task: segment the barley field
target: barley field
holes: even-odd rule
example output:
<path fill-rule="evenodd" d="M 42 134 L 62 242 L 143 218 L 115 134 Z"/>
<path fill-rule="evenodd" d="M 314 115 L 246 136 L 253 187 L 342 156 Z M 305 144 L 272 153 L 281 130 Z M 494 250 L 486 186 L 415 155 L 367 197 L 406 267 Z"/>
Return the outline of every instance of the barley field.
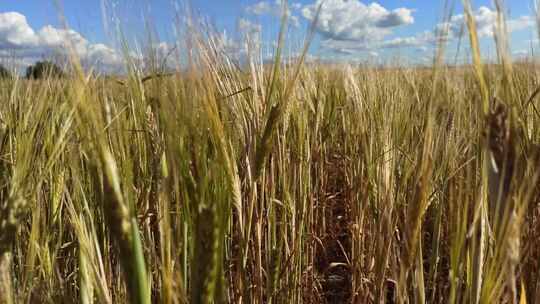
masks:
<path fill-rule="evenodd" d="M 444 63 L 444 38 L 440 42 L 432 66 L 387 66 L 335 64 L 305 60 L 310 36 L 300 56 L 286 57 L 283 25 L 272 63 L 265 62 L 255 53 L 240 67 L 223 53 L 214 37 L 203 30 L 191 32 L 189 64 L 173 73 L 145 72 L 127 60 L 125 76 L 105 77 L 83 70 L 75 54 L 70 59 L 68 76 L 36 79 L 12 78 L 0 79 L 0 303 L 495 303 L 540 303 L 540 194 L 538 184 L 540 157 L 540 70 L 534 58 L 515 62 L 506 54 L 504 34 L 497 34 L 498 61 L 485 63 L 479 50 L 474 19 L 468 14 L 466 40 L 470 45 L 472 62 L 457 66 Z"/>

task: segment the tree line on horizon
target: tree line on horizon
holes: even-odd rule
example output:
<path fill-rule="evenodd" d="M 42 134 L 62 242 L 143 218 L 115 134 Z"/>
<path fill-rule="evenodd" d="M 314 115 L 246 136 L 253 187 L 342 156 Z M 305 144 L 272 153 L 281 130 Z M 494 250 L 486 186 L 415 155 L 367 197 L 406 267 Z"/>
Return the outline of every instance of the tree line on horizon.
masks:
<path fill-rule="evenodd" d="M 39 61 L 34 64 L 26 68 L 25 75 L 25 79 L 33 79 L 54 78 L 65 77 L 65 72 L 58 65 L 50 61 Z M 4 66 L 0 64 L 0 79 L 13 78 L 13 72 Z"/>

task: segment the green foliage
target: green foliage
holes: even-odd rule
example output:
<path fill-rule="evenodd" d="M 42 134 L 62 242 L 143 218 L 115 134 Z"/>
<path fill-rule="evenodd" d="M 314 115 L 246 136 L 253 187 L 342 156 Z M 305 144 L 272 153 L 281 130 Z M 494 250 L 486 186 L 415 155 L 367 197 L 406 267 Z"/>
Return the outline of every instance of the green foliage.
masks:
<path fill-rule="evenodd" d="M 0 91 L 0 198 L 0 303 L 333 303 L 509 303 L 538 298 L 540 221 L 539 192 L 540 119 L 535 102 L 540 76 L 532 64 L 483 65 L 477 55 L 474 68 L 436 66 L 428 68 L 400 67 L 375 68 L 287 62 L 293 69 L 283 68 L 279 51 L 271 69 L 250 56 L 247 71 L 240 71 L 215 41 L 206 41 L 201 34 L 193 40 L 190 67 L 177 74 L 143 77 L 133 66 L 124 80 L 96 78 L 84 74 L 73 59 L 73 76 L 56 82 L 42 75 L 53 74 L 51 65 L 38 77 L 41 81 L 6 82 Z M 489 104 L 485 114 L 486 94 L 505 93 L 496 107 Z"/>
<path fill-rule="evenodd" d="M 0 79 L 11 78 L 12 78 L 12 74 L 5 66 L 1 65 L 0 66 Z"/>
<path fill-rule="evenodd" d="M 64 77 L 65 73 L 60 67 L 52 62 L 48 61 L 37 61 L 34 65 L 30 66 L 26 69 L 26 78 L 29 79 L 57 78 Z"/>

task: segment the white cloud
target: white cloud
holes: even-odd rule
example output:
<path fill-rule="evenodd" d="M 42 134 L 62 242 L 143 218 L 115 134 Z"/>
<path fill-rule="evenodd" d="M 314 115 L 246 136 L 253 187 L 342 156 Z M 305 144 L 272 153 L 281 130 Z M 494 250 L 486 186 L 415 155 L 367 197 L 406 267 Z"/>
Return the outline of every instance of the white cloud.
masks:
<path fill-rule="evenodd" d="M 233 52 L 239 49 L 240 47 L 237 42 L 230 37 L 228 35 L 226 31 L 223 31 L 216 36 L 216 46 L 220 49 Z"/>
<path fill-rule="evenodd" d="M 260 50 L 261 44 L 262 44 L 261 40 L 262 26 L 247 19 L 241 18 L 238 22 L 238 27 L 240 31 L 244 36 L 243 37 L 248 45 L 248 48 L 255 50 Z"/>
<path fill-rule="evenodd" d="M 32 46 L 37 43 L 37 37 L 33 29 L 29 25 L 25 16 L 15 12 L 9 12 L 5 13 L 0 13 L 0 49 L 13 48 L 19 48 Z"/>
<path fill-rule="evenodd" d="M 86 57 L 90 44 L 82 35 L 75 31 L 70 29 L 58 29 L 48 25 L 41 29 L 38 33 L 39 45 L 43 47 L 55 48 L 55 49 L 67 47 L 67 46 L 72 47 L 75 52 L 82 57 Z"/>
<path fill-rule="evenodd" d="M 376 46 L 379 48 L 391 49 L 394 48 L 415 47 L 418 49 L 427 49 L 427 46 L 434 46 L 439 39 L 443 39 L 433 31 L 424 31 L 417 34 L 413 36 L 399 37 L 387 40 L 381 42 Z"/>
<path fill-rule="evenodd" d="M 411 37 L 400 37 L 385 41 L 384 41 L 378 46 L 381 48 L 399 48 L 403 47 L 420 46 L 425 43 L 422 40 L 415 36 Z"/>
<path fill-rule="evenodd" d="M 265 1 L 261 1 L 253 5 L 246 7 L 246 12 L 250 14 L 259 15 L 265 15 L 269 14 L 274 15 L 279 14 L 279 6 L 276 5 Z"/>
<path fill-rule="evenodd" d="M 335 48 L 334 47 L 333 52 L 337 54 L 348 55 L 352 55 L 356 53 L 357 53 L 357 51 L 353 49 L 345 48 Z"/>
<path fill-rule="evenodd" d="M 349 54 L 367 51 L 372 51 L 384 49 L 392 49 L 408 47 L 425 48 L 427 49 L 426 45 L 430 45 L 435 41 L 435 37 L 431 32 L 427 31 L 414 36 L 406 37 L 399 37 L 391 39 L 374 41 L 367 43 L 358 43 L 354 41 L 341 40 L 343 41 L 329 39 L 321 41 L 321 45 L 323 48 L 339 54 Z"/>
<path fill-rule="evenodd" d="M 428 51 L 430 49 L 426 46 L 420 46 L 416 48 L 415 51 L 419 53 L 424 53 Z"/>
<path fill-rule="evenodd" d="M 377 23 L 377 26 L 382 27 L 393 27 L 410 24 L 414 23 L 414 19 L 412 16 L 412 10 L 405 8 L 400 8 L 396 9 L 391 12 L 386 11 L 383 7 L 377 5 L 380 11 L 381 15 L 380 19 Z M 374 3 L 369 6 L 371 7 L 377 4 Z"/>
<path fill-rule="evenodd" d="M 384 11 L 378 4 L 364 5 L 358 1 L 328 0 L 329 9 L 331 13 L 325 12 L 324 6 L 317 29 L 327 38 L 320 43 L 322 47 L 337 54 L 347 54 L 384 49 L 403 48 L 414 48 L 418 52 L 424 52 L 435 45 L 439 39 L 450 41 L 459 37 L 461 31 L 466 31 L 465 17 L 462 13 L 452 17 L 449 22 L 437 24 L 434 29 L 420 32 L 412 36 L 389 38 L 384 38 L 391 33 L 384 25 L 406 24 L 413 21 L 406 18 L 388 17 L 382 19 L 376 16 L 381 16 Z M 479 37 L 492 37 L 497 24 L 497 12 L 486 7 L 480 7 L 473 12 Z M 523 16 L 507 20 L 507 29 L 509 33 L 531 28 L 535 25 L 535 21 L 530 16 Z M 401 9 L 392 10 L 397 15 L 406 16 L 406 14 L 398 13 Z M 449 34 L 445 37 L 438 35 L 443 33 L 446 28 Z M 311 18 L 311 8 L 306 14 L 306 18 Z"/>
<path fill-rule="evenodd" d="M 246 7 L 245 11 L 249 14 L 258 15 L 269 15 L 278 16 L 278 17 L 282 15 L 282 4 L 281 0 L 275 0 L 274 2 L 266 1 L 261 1 L 252 5 Z M 291 13 L 290 8 L 298 10 L 303 6 L 299 3 L 294 3 L 287 6 L 287 13 L 290 17 Z"/>
<path fill-rule="evenodd" d="M 516 19 L 510 20 L 507 23 L 508 29 L 510 32 L 523 30 L 529 28 L 530 28 L 536 25 L 536 21 L 530 16 L 522 16 Z"/>
<path fill-rule="evenodd" d="M 405 8 L 400 8 L 390 11 L 377 3 L 372 3 L 367 5 L 357 0 L 318 0 L 313 4 L 303 7 L 302 14 L 305 18 L 311 21 L 314 20 L 318 7 L 322 4 L 316 27 L 317 32 L 327 39 L 338 40 L 347 40 L 363 42 L 367 42 L 381 40 L 386 36 L 392 33 L 392 28 L 400 26 L 414 23 L 414 19 L 412 15 L 413 10 Z"/>
<path fill-rule="evenodd" d="M 329 39 L 321 40 L 321 47 L 326 50 L 336 53 L 346 55 L 357 53 L 357 52 L 375 49 L 374 44 L 366 43 L 368 44 L 353 42 L 355 41 L 346 41 Z"/>
<path fill-rule="evenodd" d="M 493 37 L 497 24 L 497 12 L 484 6 L 481 6 L 473 13 L 476 24 L 478 36 L 481 37 Z M 447 25 L 450 38 L 454 38 L 458 37 L 461 31 L 467 29 L 465 23 L 465 17 L 463 13 L 452 17 L 449 22 L 437 25 L 436 30 L 444 30 Z M 507 28 L 508 32 L 520 31 L 531 27 L 536 23 L 531 16 L 522 16 L 516 19 L 507 19 Z"/>
<path fill-rule="evenodd" d="M 99 64 L 102 64 L 106 66 L 116 66 L 122 64 L 122 59 L 120 55 L 115 51 L 107 46 L 103 44 L 90 44 L 88 47 L 88 52 L 86 57 L 92 62 Z"/>
<path fill-rule="evenodd" d="M 262 30 L 262 26 L 244 18 L 240 18 L 238 22 L 238 26 L 240 31 L 246 34 L 251 34 L 251 35 L 260 33 Z"/>
<path fill-rule="evenodd" d="M 512 55 L 516 58 L 526 58 L 530 56 L 531 56 L 530 52 L 526 50 L 517 50 L 512 53 Z"/>
<path fill-rule="evenodd" d="M 178 49 L 178 45 L 165 42 L 159 42 L 152 45 L 150 49 L 144 50 L 147 52 L 151 52 L 151 53 L 131 55 L 132 58 L 136 58 L 142 65 L 143 69 L 154 68 L 156 63 L 160 69 L 171 69 L 176 68 L 179 64 L 177 55 L 176 50 Z"/>
<path fill-rule="evenodd" d="M 71 29 L 58 29 L 49 25 L 44 27 L 38 32 L 39 46 L 44 49 L 59 52 L 67 55 L 71 51 L 75 52 L 80 58 L 83 64 L 93 65 L 96 64 L 103 68 L 109 69 L 114 69 L 120 67 L 122 64 L 122 58 L 116 51 L 101 43 L 95 44 L 91 43 L 79 33 Z"/>
<path fill-rule="evenodd" d="M 302 4 L 300 3 L 292 3 L 290 6 L 292 9 L 297 10 L 301 9 L 302 8 Z"/>
<path fill-rule="evenodd" d="M 289 18 L 289 22 L 293 27 L 298 28 L 300 26 L 300 22 L 298 17 L 293 15 L 292 14 Z"/>
<path fill-rule="evenodd" d="M 281 17 L 283 12 L 281 0 L 275 0 L 274 2 L 266 1 L 261 1 L 255 4 L 246 7 L 245 10 L 248 14 L 259 16 L 268 15 L 276 17 Z M 294 3 L 288 7 L 286 12 L 288 17 L 289 24 L 294 27 L 299 27 L 300 21 L 298 17 L 292 13 L 291 9 L 298 10 L 303 6 L 299 3 Z"/>
<path fill-rule="evenodd" d="M 307 53 L 303 55 L 301 52 L 291 52 L 287 54 L 284 54 L 283 59 L 286 62 L 296 62 L 301 59 L 302 55 L 304 56 L 303 61 L 304 59 L 304 63 L 311 63 L 316 62 L 320 60 L 320 58 L 314 55 Z M 265 61 L 269 62 L 270 61 L 274 60 L 274 56 L 270 55 L 271 56 L 267 56 Z"/>
<path fill-rule="evenodd" d="M 0 57 L 7 58 L 18 58 L 20 62 L 29 62 L 34 61 L 43 56 L 48 56 L 54 54 L 68 55 L 71 49 L 76 53 L 84 64 L 93 64 L 106 65 L 108 69 L 115 67 L 119 67 L 122 63 L 121 56 L 113 49 L 103 44 L 93 44 L 86 39 L 79 33 L 71 29 L 59 29 L 48 25 L 43 27 L 37 32 L 30 27 L 25 16 L 16 12 L 8 12 L 4 13 L 0 13 L 0 49 L 6 52 L 0 53 Z"/>

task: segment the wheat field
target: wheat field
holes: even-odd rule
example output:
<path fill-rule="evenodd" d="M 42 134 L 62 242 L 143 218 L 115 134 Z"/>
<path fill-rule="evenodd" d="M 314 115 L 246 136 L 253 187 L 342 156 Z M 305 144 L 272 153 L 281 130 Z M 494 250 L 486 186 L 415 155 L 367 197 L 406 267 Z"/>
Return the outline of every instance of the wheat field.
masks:
<path fill-rule="evenodd" d="M 309 38 L 300 57 L 285 58 L 282 34 L 273 61 L 269 65 L 253 54 L 241 68 L 221 51 L 213 36 L 202 31 L 192 33 L 189 65 L 172 74 L 146 74 L 126 60 L 127 75 L 120 77 L 101 77 L 83 70 L 74 55 L 70 60 L 68 77 L 26 80 L 22 78 L 0 79 L 0 303 L 489 303 L 540 303 L 540 194 L 538 190 L 540 127 L 539 101 L 540 70 L 533 59 L 515 63 L 505 53 L 505 40 L 497 36 L 499 60 L 488 64 L 482 61 L 473 19 L 469 13 L 467 23 L 472 63 L 459 66 L 445 65 L 442 42 L 432 65 L 426 67 L 337 64 L 305 62 Z"/>

